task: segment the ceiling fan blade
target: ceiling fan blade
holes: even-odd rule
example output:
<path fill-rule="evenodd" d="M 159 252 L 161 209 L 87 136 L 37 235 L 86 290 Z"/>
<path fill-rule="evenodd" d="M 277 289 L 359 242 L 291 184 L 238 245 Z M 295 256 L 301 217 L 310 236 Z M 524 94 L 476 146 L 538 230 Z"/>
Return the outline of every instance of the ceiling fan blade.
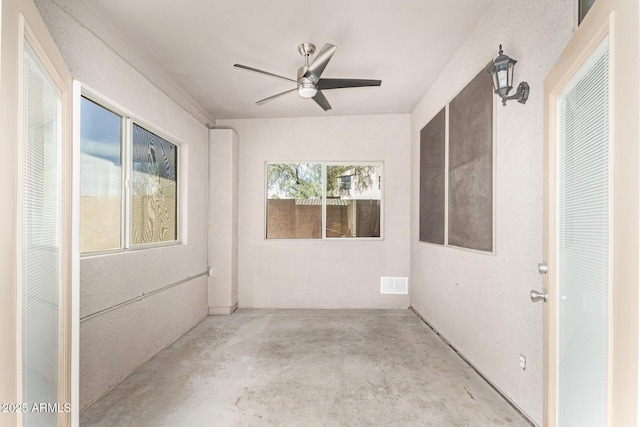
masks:
<path fill-rule="evenodd" d="M 277 94 L 260 100 L 256 102 L 256 104 L 261 105 L 274 99 L 281 96 L 286 94 L 297 90 L 297 88 L 294 88 Z"/>
<path fill-rule="evenodd" d="M 234 67 L 244 69 L 255 72 L 283 79 L 297 83 L 297 81 L 292 79 L 275 74 L 251 67 L 239 64 L 234 64 Z"/>
<path fill-rule="evenodd" d="M 321 79 L 318 81 L 317 88 L 320 90 L 334 89 L 355 87 L 376 86 L 381 86 L 381 80 L 357 79 Z"/>
<path fill-rule="evenodd" d="M 332 108 L 331 106 L 325 97 L 319 89 L 316 94 L 312 99 L 326 111 Z"/>
<path fill-rule="evenodd" d="M 311 78 L 315 81 L 319 80 L 322 73 L 335 52 L 335 50 L 338 48 L 334 45 L 326 43 L 322 48 L 316 55 L 306 72 L 305 71 L 304 77 Z"/>

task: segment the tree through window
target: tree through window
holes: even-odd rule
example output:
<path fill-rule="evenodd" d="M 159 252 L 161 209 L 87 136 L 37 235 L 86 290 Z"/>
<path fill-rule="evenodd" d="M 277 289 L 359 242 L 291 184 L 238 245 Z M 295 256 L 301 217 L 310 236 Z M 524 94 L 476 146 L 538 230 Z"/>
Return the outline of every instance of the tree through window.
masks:
<path fill-rule="evenodd" d="M 267 206 L 266 235 L 267 239 L 298 238 L 318 239 L 325 238 L 334 238 L 381 237 L 382 163 L 351 163 L 347 164 L 315 163 L 267 163 Z"/>

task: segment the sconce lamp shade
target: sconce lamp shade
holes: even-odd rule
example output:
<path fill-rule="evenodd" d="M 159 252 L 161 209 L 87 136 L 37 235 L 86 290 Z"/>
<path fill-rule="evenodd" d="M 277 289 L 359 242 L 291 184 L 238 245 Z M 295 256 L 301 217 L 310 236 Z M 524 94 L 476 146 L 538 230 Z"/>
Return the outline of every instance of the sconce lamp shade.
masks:
<path fill-rule="evenodd" d="M 494 92 L 503 98 L 507 96 L 509 92 L 513 87 L 513 82 L 514 66 L 517 62 L 517 61 L 503 54 L 502 45 L 500 45 L 498 57 L 494 60 L 492 65 L 489 67 L 488 72 L 492 75 L 494 90 Z"/>
<path fill-rule="evenodd" d="M 517 99 L 520 103 L 524 104 L 528 98 L 529 91 L 529 87 L 526 82 L 522 82 L 518 87 L 517 93 L 511 96 L 507 96 L 513 87 L 514 67 L 517 61 L 504 54 L 500 44 L 498 56 L 496 58 L 487 70 L 492 76 L 494 91 L 497 95 L 501 97 L 504 105 L 506 105 L 506 101 L 512 99 Z"/>

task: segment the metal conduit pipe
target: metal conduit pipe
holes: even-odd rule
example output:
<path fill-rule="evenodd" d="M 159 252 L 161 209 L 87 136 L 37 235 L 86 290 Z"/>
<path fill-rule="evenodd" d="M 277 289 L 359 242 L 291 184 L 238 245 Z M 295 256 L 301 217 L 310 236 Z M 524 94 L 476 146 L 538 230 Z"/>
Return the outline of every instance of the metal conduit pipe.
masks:
<path fill-rule="evenodd" d="M 142 293 L 141 295 L 112 306 L 105 309 L 100 310 L 92 314 L 80 318 L 80 323 L 85 321 L 99 316 L 106 313 L 117 309 L 130 304 L 141 301 L 146 298 L 164 291 L 197 278 L 207 275 L 208 271 L 192 276 L 189 276 L 186 278 L 150 292 L 146 293 Z"/>

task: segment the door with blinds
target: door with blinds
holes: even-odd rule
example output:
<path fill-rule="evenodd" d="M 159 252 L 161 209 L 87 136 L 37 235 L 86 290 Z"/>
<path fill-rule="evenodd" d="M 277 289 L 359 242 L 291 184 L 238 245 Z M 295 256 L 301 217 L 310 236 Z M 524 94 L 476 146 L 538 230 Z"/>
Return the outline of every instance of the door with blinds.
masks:
<path fill-rule="evenodd" d="M 638 79 L 638 4 L 636 0 L 597 0 L 545 80 L 545 172 L 544 229 L 544 284 L 548 298 L 544 308 L 544 393 L 544 425 L 572 427 L 636 425 L 638 390 L 638 203 L 639 196 L 638 105 L 639 92 Z"/>
<path fill-rule="evenodd" d="M 559 425 L 585 426 L 592 422 L 596 425 L 606 425 L 608 352 L 608 297 L 610 292 L 609 267 L 609 242 L 610 230 L 609 211 L 610 145 L 608 124 L 609 118 L 609 38 L 607 37 L 558 96 L 557 106 L 559 142 L 557 154 L 559 166 L 557 178 L 558 204 L 556 275 L 557 353 L 558 372 L 557 381 L 558 404 L 557 417 Z"/>
<path fill-rule="evenodd" d="M 2 312 L 11 314 L 3 318 L 2 336 L 3 352 L 2 381 L 2 402 L 10 402 L 15 406 L 0 418 L 0 424 L 24 426 L 54 426 L 70 424 L 72 411 L 71 384 L 71 287 L 73 265 L 72 212 L 71 77 L 37 9 L 31 0 L 2 0 L 2 119 L 3 157 L 7 157 L 3 173 L 7 190 L 5 203 L 14 209 L 14 213 L 3 219 L 2 236 L 11 236 L 12 245 L 2 243 L 2 255 L 10 261 L 2 266 L 10 277 L 5 291 L 15 298 L 2 299 Z"/>

